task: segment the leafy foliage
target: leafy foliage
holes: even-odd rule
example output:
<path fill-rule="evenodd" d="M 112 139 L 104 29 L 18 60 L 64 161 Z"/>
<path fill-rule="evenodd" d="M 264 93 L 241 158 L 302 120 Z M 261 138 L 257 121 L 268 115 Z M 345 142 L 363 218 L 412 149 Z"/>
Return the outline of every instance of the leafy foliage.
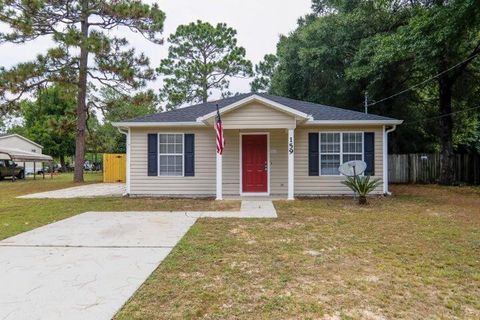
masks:
<path fill-rule="evenodd" d="M 269 92 L 271 88 L 271 80 L 276 70 L 278 63 L 278 59 L 276 55 L 272 54 L 268 54 L 264 56 L 263 61 L 260 61 L 255 67 L 255 76 L 254 80 L 250 84 L 252 92 Z"/>
<path fill-rule="evenodd" d="M 103 116 L 103 124 L 94 119 L 89 124 L 89 133 L 87 143 L 91 152 L 126 153 L 125 136 L 119 133 L 117 128 L 112 125 L 111 122 L 119 121 L 147 115 L 157 112 L 158 98 L 152 90 L 141 92 L 131 96 L 121 94 L 109 88 L 105 88 L 101 93 L 99 98 L 96 103 L 98 107 L 101 111 Z"/>
<path fill-rule="evenodd" d="M 366 196 L 373 191 L 382 184 L 381 179 L 377 178 L 371 180 L 371 176 L 355 176 L 351 177 L 346 177 L 347 180 L 340 182 L 350 188 L 354 192 L 359 195 L 359 204 L 366 204 Z"/>
<path fill-rule="evenodd" d="M 374 86 L 383 79 L 377 75 L 385 70 L 396 68 L 406 70 L 399 73 L 401 82 L 409 87 L 434 75 L 439 74 L 434 80 L 428 83 L 430 95 L 424 96 L 418 95 L 418 100 L 428 99 L 424 104 L 436 107 L 435 114 L 439 116 L 437 129 L 432 131 L 439 137 L 441 152 L 441 174 L 440 181 L 445 184 L 453 183 L 453 170 L 452 166 L 454 134 L 454 119 L 451 112 L 460 110 L 465 97 L 478 95 L 478 89 L 479 75 L 468 71 L 476 65 L 472 61 L 475 56 L 480 54 L 480 7 L 478 1 L 458 1 L 415 2 L 411 4 L 401 6 L 400 10 L 405 16 L 401 21 L 401 25 L 389 32 L 380 33 L 362 42 L 353 64 L 349 71 L 349 75 L 356 80 L 369 80 L 370 85 Z M 468 90 L 458 86 L 461 82 Z M 478 118 L 478 112 L 471 115 Z"/>
<path fill-rule="evenodd" d="M 370 112 L 406 120 L 392 136 L 391 151 L 400 153 L 442 151 L 444 161 L 443 168 L 447 168 L 453 149 L 468 151 L 478 150 L 480 130 L 480 114 L 478 109 L 467 110 L 478 106 L 480 87 L 480 58 L 474 55 L 480 54 L 480 7 L 476 0 L 436 1 L 383 1 L 313 0 L 313 12 L 300 19 L 297 29 L 287 36 L 282 36 L 277 47 L 278 66 L 272 75 L 271 93 L 309 101 L 328 104 L 363 111 L 364 92 L 368 92 L 369 102 L 374 102 L 407 89 L 451 67 L 456 66 L 452 71 L 392 98 L 375 104 L 369 108 Z M 449 183 L 449 170 L 442 172 L 444 182 Z"/>
<path fill-rule="evenodd" d="M 252 64 L 245 57 L 245 48 L 237 46 L 236 31 L 223 23 L 213 26 L 207 22 L 197 21 L 197 22 L 179 26 L 174 34 L 167 39 L 170 44 L 168 58 L 162 60 L 158 72 L 165 76 L 164 85 L 160 92 L 161 98 L 168 103 L 166 108 L 170 109 L 187 102 L 206 102 L 212 90 L 218 90 L 222 93 L 229 88 L 229 78 L 249 76 L 252 74 Z"/>
<path fill-rule="evenodd" d="M 129 47 L 126 38 L 112 36 L 108 31 L 118 28 L 124 28 L 139 33 L 152 42 L 161 43 L 158 34 L 162 31 L 165 14 L 155 5 L 147 5 L 138 0 L 109 1 L 105 0 L 47 0 L 39 1 L 7 0 L 0 3 L 0 21 L 8 26 L 7 31 L 0 33 L 0 42 L 23 43 L 42 37 L 51 37 L 56 45 L 44 54 L 38 55 L 34 61 L 21 63 L 9 69 L 0 69 L 0 100 L 3 114 L 18 108 L 18 103 L 24 94 L 36 90 L 42 86 L 53 84 L 72 85 L 77 87 L 75 181 L 83 181 L 83 166 L 85 151 L 85 134 L 87 118 L 87 109 L 94 105 L 87 103 L 87 93 L 93 95 L 98 87 L 108 87 L 120 92 L 138 89 L 154 78 L 154 70 L 150 68 L 148 58 L 142 54 L 136 54 L 134 49 Z"/>
<path fill-rule="evenodd" d="M 76 91 L 74 87 L 56 86 L 39 91 L 34 101 L 25 100 L 20 103 L 21 115 L 24 121 L 22 125 L 18 125 L 9 130 L 13 133 L 17 133 L 30 139 L 40 144 L 44 147 L 43 152 L 59 159 L 63 166 L 65 163 L 65 157 L 73 155 L 75 148 L 75 119 Z"/>

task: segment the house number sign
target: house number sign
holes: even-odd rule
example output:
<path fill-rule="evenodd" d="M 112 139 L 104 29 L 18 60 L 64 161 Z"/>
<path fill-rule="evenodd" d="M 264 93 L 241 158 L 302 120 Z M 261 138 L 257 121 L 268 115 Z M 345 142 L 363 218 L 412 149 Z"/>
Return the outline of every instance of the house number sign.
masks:
<path fill-rule="evenodd" d="M 293 139 L 291 136 L 289 140 L 289 146 L 288 144 L 289 149 L 288 150 L 289 154 L 293 154 L 294 150 L 294 146 Z"/>

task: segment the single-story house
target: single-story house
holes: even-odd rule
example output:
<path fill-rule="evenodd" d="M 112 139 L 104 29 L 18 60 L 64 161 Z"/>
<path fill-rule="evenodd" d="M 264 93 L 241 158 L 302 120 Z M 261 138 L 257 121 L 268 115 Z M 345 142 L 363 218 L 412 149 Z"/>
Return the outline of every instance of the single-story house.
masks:
<path fill-rule="evenodd" d="M 39 158 L 36 162 L 40 162 L 43 157 L 41 156 L 43 151 L 43 146 L 29 139 L 18 134 L 11 134 L 5 133 L 0 135 L 0 148 L 6 148 L 7 150 L 11 150 L 16 151 L 21 153 L 23 151 L 29 153 L 38 154 Z M 35 163 L 34 161 L 27 161 L 21 162 L 17 161 L 20 166 L 24 164 L 25 174 L 30 174 L 34 172 Z M 41 168 L 41 163 L 36 168 L 37 170 Z M 29 157 L 32 159 L 35 157 Z"/>
<path fill-rule="evenodd" d="M 353 160 L 363 160 L 368 164 L 365 174 L 380 178 L 383 183 L 374 193 L 379 194 L 388 193 L 387 156 L 388 133 L 393 131 L 402 120 L 265 94 L 249 93 L 129 120 L 113 123 L 127 138 L 127 194 L 134 196 L 215 196 L 217 200 L 227 196 L 281 196 L 292 200 L 296 196 L 335 195 L 352 194 L 341 182 L 345 178 L 337 171 L 340 164 Z M 216 105 L 218 105 L 224 129 L 225 147 L 222 155 L 216 154 L 216 134 L 215 129 Z"/>

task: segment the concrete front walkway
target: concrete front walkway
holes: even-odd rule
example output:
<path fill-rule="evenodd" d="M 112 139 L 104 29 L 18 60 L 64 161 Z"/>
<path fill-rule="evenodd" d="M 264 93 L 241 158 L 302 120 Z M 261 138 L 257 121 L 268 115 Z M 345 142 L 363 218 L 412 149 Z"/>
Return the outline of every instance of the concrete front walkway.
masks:
<path fill-rule="evenodd" d="M 240 212 L 88 212 L 0 241 L 0 319 L 70 319 L 111 319 L 114 315 L 159 264 L 195 222 L 199 217 L 256 218 L 276 218 L 276 212 L 271 201 L 243 201 Z"/>
<path fill-rule="evenodd" d="M 124 183 L 97 183 L 93 184 L 89 184 L 76 187 L 67 188 L 45 192 L 30 194 L 17 197 L 17 198 L 30 199 L 55 198 L 85 198 L 101 196 L 122 196 L 126 192 L 126 188 Z"/>

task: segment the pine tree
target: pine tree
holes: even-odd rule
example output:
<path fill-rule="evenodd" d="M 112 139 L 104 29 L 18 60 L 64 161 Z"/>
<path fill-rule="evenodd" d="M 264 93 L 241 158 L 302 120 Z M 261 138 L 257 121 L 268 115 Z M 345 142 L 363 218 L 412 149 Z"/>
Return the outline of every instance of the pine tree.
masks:
<path fill-rule="evenodd" d="M 56 45 L 44 54 L 38 55 L 34 61 L 21 63 L 9 69 L 0 68 L 0 100 L 4 112 L 14 109 L 21 98 L 32 91 L 49 84 L 65 84 L 77 86 L 75 168 L 74 182 L 83 182 L 83 166 L 85 154 L 85 134 L 88 109 L 87 96 L 94 95 L 97 87 L 109 87 L 122 93 L 145 86 L 145 82 L 154 78 L 154 72 L 149 66 L 149 60 L 144 54 L 136 54 L 134 49 L 128 47 L 128 41 L 124 38 L 111 35 L 109 31 L 115 29 L 126 29 L 140 34 L 154 43 L 161 43 L 160 35 L 166 15 L 155 5 L 148 5 L 136 0 L 0 0 L 0 21 L 7 25 L 9 30 L 0 34 L 0 44 L 6 42 L 22 44 L 43 37 L 50 37 Z"/>

